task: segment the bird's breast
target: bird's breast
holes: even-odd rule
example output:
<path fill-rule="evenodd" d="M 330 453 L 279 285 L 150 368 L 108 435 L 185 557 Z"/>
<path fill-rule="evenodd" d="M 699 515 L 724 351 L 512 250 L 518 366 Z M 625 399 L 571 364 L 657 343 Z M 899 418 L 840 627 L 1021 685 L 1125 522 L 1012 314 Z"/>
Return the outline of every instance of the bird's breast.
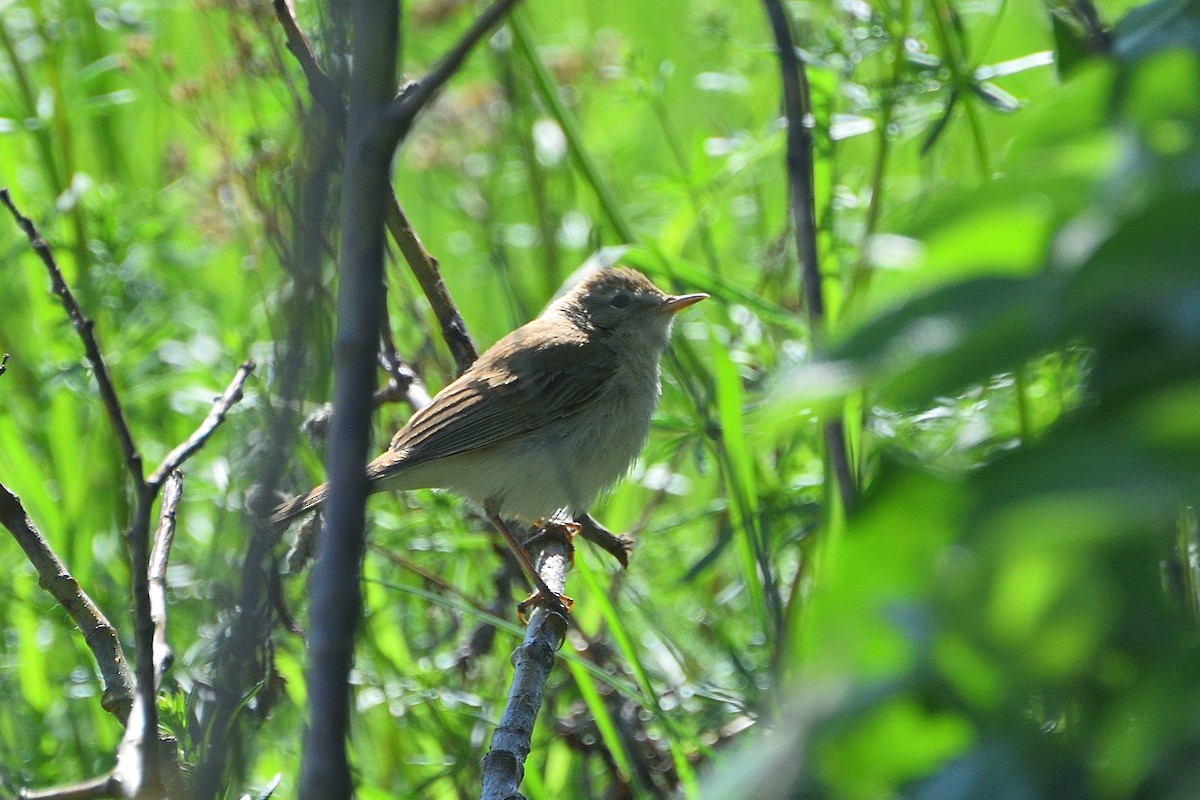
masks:
<path fill-rule="evenodd" d="M 652 374 L 627 374 L 615 376 L 597 399 L 582 410 L 565 418 L 548 420 L 537 430 L 468 452 L 417 464 L 402 471 L 385 486 L 392 489 L 442 488 L 470 498 L 501 515 L 532 520 L 548 517 L 563 508 L 575 513 L 585 511 L 596 497 L 624 474 L 644 446 L 659 393 L 657 368 Z"/>

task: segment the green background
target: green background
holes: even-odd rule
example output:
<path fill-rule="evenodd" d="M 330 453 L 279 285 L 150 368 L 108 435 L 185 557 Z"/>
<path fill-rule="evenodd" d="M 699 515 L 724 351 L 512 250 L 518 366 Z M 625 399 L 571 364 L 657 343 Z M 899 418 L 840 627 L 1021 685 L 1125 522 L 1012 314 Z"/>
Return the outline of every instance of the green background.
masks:
<path fill-rule="evenodd" d="M 791 4 L 815 111 L 817 220 L 828 329 L 807 331 L 786 205 L 778 64 L 762 7 L 751 2 L 530 3 L 473 55 L 396 155 L 395 190 L 481 346 L 528 319 L 597 247 L 634 244 L 626 259 L 668 287 L 714 295 L 679 319 L 651 441 L 631 474 L 594 512 L 638 541 L 628 572 L 584 545 L 568 582 L 577 626 L 554 672 L 522 788 L 529 797 L 602 797 L 622 784 L 636 797 L 1188 797 L 1200 792 L 1196 489 L 1200 479 L 1200 6 L 1193 0 L 1101 4 L 1113 50 L 1090 57 L 1067 4 L 846 1 Z M 151 466 L 192 431 L 245 357 L 260 365 L 242 404 L 190 464 L 170 576 L 168 634 L 177 657 L 161 696 L 162 720 L 191 764 L 205 752 L 205 691 L 228 621 L 248 537 L 243 501 L 274 386 L 296 208 L 293 182 L 307 122 L 308 93 L 269 7 L 226 0 L 185 4 L 72 0 L 0 4 L 0 180 L 47 239 L 96 329 L 139 447 Z M 506 617 L 492 651 L 461 666 L 455 657 L 491 591 L 493 536 L 454 498 L 417 492 L 373 499 L 364 616 L 354 675 L 353 759 L 362 797 L 470 797 L 504 695 L 519 629 Z M 32 519 L 133 649 L 123 531 L 132 509 L 120 456 L 82 349 L 17 226 L 0 223 L 0 350 L 11 356 L 0 382 L 0 481 L 20 495 Z M 0 542 L 0 568 L 12 577 L 0 600 L 0 794 L 87 778 L 111 769 L 122 726 L 101 710 L 94 660 L 13 542 Z M 245 771 L 229 792 L 254 796 L 280 775 L 276 796 L 294 797 L 305 699 L 302 640 L 280 630 L 273 640 L 274 679 L 243 711 Z M 391 264 L 388 302 L 395 342 L 432 391 L 453 377 L 453 364 L 408 268 Z M 473 6 L 433 0 L 404 8 L 403 77 L 418 78 L 470 24 Z M 337 236 L 330 223 L 321 313 L 309 320 L 304 412 L 328 400 Z M 829 491 L 820 422 L 844 418 L 862 501 L 847 515 Z M 321 479 L 321 444 L 301 447 L 287 473 L 295 491 Z M 320 8 L 301 2 L 296 15 L 328 65 Z M 380 443 L 410 412 L 390 404 L 377 415 Z M 303 626 L 304 575 L 284 588 Z"/>

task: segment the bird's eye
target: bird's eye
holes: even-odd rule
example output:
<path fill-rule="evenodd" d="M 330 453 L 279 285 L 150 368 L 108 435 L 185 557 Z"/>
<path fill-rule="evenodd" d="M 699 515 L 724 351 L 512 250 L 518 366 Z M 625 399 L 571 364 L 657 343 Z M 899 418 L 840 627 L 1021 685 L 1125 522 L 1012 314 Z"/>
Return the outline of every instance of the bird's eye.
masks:
<path fill-rule="evenodd" d="M 629 295 L 623 292 L 618 292 L 610 301 L 610 306 L 614 308 L 621 309 L 626 307 L 631 303 L 632 299 Z"/>

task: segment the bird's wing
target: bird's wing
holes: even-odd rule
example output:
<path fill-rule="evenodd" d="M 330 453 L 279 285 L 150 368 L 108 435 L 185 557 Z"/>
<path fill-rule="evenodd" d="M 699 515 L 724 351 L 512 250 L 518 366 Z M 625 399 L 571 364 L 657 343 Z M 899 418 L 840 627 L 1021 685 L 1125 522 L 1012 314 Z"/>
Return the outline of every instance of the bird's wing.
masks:
<path fill-rule="evenodd" d="M 393 438 L 388 452 L 374 461 L 368 471 L 373 478 L 396 469 L 489 446 L 529 432 L 553 420 L 574 415 L 595 402 L 615 373 L 616 357 L 608 346 L 583 339 L 556 339 L 536 348 L 520 348 L 512 354 L 482 361 L 444 389 Z"/>

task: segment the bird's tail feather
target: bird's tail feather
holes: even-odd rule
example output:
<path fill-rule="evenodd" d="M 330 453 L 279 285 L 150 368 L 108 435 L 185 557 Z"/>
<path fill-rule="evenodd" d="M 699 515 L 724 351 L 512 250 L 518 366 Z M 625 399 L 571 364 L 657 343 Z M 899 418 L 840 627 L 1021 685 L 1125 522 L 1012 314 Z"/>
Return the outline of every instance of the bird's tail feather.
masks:
<path fill-rule="evenodd" d="M 281 503 L 276 507 L 271 516 L 270 520 L 272 528 L 277 528 L 285 526 L 296 519 L 319 508 L 324 502 L 328 493 L 328 484 L 321 484 L 308 492 Z"/>

